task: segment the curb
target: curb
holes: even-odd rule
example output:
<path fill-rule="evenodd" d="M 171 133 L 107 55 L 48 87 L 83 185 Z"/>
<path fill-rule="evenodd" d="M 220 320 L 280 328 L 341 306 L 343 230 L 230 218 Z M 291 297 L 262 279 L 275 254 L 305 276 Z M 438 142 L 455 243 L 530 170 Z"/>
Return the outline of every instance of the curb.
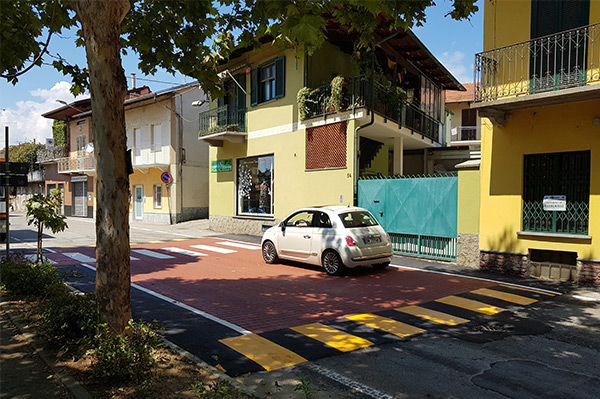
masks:
<path fill-rule="evenodd" d="M 59 380 L 74 397 L 78 399 L 94 399 L 83 386 L 69 374 L 55 365 L 55 364 L 46 354 L 43 349 L 37 345 L 33 337 L 36 335 L 32 328 L 25 325 L 18 316 L 13 314 L 15 312 L 8 305 L 9 303 L 0 298 L 0 307 L 5 308 L 5 314 L 10 321 L 19 331 L 24 340 L 33 348 L 34 354 L 40 358 L 52 371 Z"/>

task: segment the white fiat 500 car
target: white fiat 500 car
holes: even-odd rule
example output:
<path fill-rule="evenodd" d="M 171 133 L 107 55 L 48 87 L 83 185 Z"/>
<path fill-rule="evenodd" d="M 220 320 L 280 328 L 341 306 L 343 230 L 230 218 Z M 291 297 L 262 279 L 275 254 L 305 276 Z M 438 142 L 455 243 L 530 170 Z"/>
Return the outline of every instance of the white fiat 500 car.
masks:
<path fill-rule="evenodd" d="M 340 275 L 344 273 L 345 269 L 363 265 L 384 268 L 388 266 L 392 259 L 392 245 L 389 236 L 370 213 L 365 209 L 357 207 L 337 206 L 306 208 L 297 210 L 288 216 L 277 226 L 269 228 L 264 234 L 262 240 L 262 254 L 266 263 L 276 263 L 280 258 L 308 263 L 323 266 L 326 272 L 331 275 Z"/>

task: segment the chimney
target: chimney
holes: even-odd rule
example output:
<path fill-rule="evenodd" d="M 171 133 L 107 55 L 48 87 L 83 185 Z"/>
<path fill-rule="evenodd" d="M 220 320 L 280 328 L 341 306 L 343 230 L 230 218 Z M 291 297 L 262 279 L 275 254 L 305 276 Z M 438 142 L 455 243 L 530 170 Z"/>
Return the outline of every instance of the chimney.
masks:
<path fill-rule="evenodd" d="M 132 85 L 132 89 L 135 89 L 136 87 L 136 80 L 135 75 L 136 77 L 135 73 L 132 73 L 131 75 Z"/>

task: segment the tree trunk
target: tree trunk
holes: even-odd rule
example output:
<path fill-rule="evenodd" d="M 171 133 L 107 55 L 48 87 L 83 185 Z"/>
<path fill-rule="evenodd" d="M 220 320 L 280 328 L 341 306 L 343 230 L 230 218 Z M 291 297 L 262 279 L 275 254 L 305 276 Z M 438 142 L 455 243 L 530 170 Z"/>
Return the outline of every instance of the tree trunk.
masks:
<path fill-rule="evenodd" d="M 94 137 L 94 152 L 96 160 L 97 186 L 96 238 L 96 292 L 100 318 L 102 322 L 106 322 L 114 333 L 122 334 L 131 318 L 131 295 L 129 228 L 129 177 L 126 170 L 125 154 L 126 150 L 126 138 L 124 108 L 124 101 L 127 89 L 125 77 L 120 58 L 120 26 L 130 7 L 129 0 L 72 0 L 70 3 L 81 23 L 85 41 L 90 83 L 90 90 L 92 110 L 92 130 Z"/>
<path fill-rule="evenodd" d="M 42 246 L 43 226 L 41 222 L 38 227 L 37 247 L 36 262 L 38 264 L 43 260 L 42 255 Z"/>

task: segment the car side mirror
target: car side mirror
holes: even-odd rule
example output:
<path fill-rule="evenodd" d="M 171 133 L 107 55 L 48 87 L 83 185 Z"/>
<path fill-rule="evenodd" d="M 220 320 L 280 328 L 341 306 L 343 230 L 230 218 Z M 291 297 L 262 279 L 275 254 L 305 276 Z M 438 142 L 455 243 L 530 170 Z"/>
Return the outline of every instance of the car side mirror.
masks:
<path fill-rule="evenodd" d="M 284 222 L 282 222 L 284 221 L 280 222 L 279 227 L 280 227 L 282 232 L 285 231 L 286 227 Z"/>

